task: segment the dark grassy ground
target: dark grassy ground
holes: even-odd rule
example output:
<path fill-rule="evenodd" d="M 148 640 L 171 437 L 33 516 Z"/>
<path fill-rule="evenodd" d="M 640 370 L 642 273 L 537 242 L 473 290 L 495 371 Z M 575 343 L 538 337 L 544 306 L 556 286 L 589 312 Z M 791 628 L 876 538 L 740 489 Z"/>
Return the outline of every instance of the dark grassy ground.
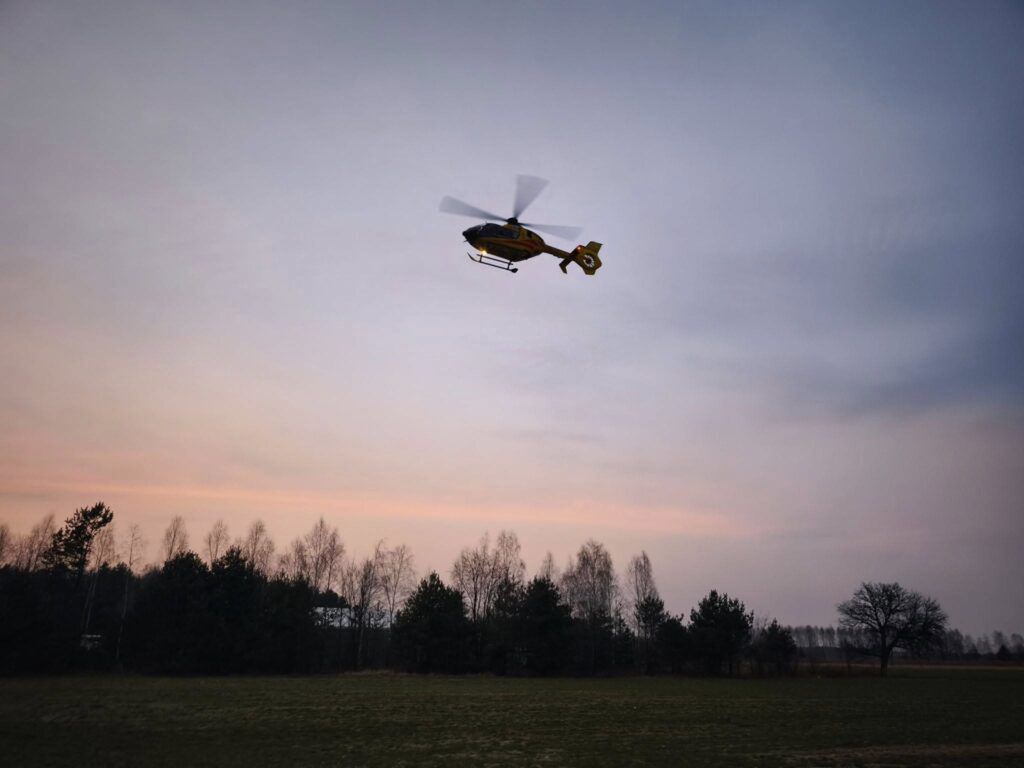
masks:
<path fill-rule="evenodd" d="M 193 678 L 91 677 L 0 680 L 0 765 L 246 766 L 423 765 L 476 765 L 897 766 L 1024 766 L 1024 669 L 903 669 L 884 681 L 873 677 L 728 680 L 664 678 L 524 680 L 481 677 L 415 677 L 383 674 L 301 678 Z"/>

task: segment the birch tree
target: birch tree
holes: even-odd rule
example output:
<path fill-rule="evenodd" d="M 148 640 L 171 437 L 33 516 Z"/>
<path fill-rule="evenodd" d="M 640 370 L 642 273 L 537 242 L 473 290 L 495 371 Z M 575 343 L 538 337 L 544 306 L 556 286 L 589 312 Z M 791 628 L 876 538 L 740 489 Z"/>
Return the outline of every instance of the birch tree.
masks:
<path fill-rule="evenodd" d="M 397 611 L 411 593 L 416 584 L 414 561 L 411 550 L 405 543 L 385 551 L 381 565 L 381 582 L 387 614 L 388 627 L 392 625 Z"/>
<path fill-rule="evenodd" d="M 205 541 L 205 546 L 208 564 L 212 566 L 214 562 L 223 554 L 230 540 L 227 525 L 221 520 L 217 520 L 210 531 L 207 535 Z"/>
<path fill-rule="evenodd" d="M 43 555 L 49 547 L 53 536 L 56 530 L 54 514 L 47 515 L 31 529 L 29 533 L 20 539 L 15 547 L 14 560 L 15 567 L 21 570 L 33 571 L 43 567 Z"/>
<path fill-rule="evenodd" d="M 285 575 L 291 578 L 304 580 L 320 593 L 337 587 L 345 548 L 341 540 L 337 529 L 328 526 L 322 516 L 313 527 L 304 537 L 294 540 L 286 553 L 279 562 L 279 567 Z"/>
<path fill-rule="evenodd" d="M 118 634 L 115 649 L 115 662 L 119 663 L 123 636 L 129 601 L 129 590 L 136 565 L 143 561 L 145 543 L 142 537 L 140 527 L 136 524 L 132 524 L 129 528 L 123 547 L 123 561 L 125 566 L 121 613 Z"/>
<path fill-rule="evenodd" d="M 558 584 L 560 580 L 560 571 L 556 564 L 552 554 L 549 550 L 546 554 L 537 573 L 538 578 L 549 580 L 552 584 Z"/>
<path fill-rule="evenodd" d="M 12 550 L 12 539 L 9 527 L 5 523 L 0 525 L 0 566 L 5 565 Z"/>
<path fill-rule="evenodd" d="M 268 533 L 263 520 L 256 520 L 250 527 L 244 539 L 237 544 L 244 558 L 251 563 L 256 570 L 265 575 L 269 573 L 275 546 Z"/>
<path fill-rule="evenodd" d="M 384 542 L 378 542 L 372 555 L 359 562 L 352 562 L 346 567 L 342 584 L 342 594 L 347 604 L 355 641 L 355 668 L 362 668 L 364 658 L 367 632 L 380 622 L 386 612 L 381 598 L 383 594 L 382 568 L 385 558 Z"/>
<path fill-rule="evenodd" d="M 562 591 L 575 617 L 591 622 L 600 617 L 612 617 L 617 587 L 611 556 L 603 545 L 591 538 L 580 548 L 575 560 L 571 560 L 562 578 Z"/>
<path fill-rule="evenodd" d="M 171 521 L 163 536 L 162 547 L 161 553 L 165 562 L 185 553 L 188 549 L 188 536 L 183 516 L 177 515 Z"/>
<path fill-rule="evenodd" d="M 494 549 L 490 545 L 489 534 L 485 533 L 476 549 L 463 548 L 452 567 L 451 574 L 454 586 L 462 592 L 467 603 L 471 620 L 476 621 L 486 618 L 490 612 L 499 586 L 503 583 L 522 584 L 525 576 L 525 564 L 521 556 L 521 547 L 515 532 L 502 530 L 499 534 Z"/>
<path fill-rule="evenodd" d="M 462 592 L 467 605 L 470 620 L 475 622 L 485 615 L 492 595 L 493 587 L 493 554 L 490 548 L 489 535 L 485 533 L 476 549 L 465 548 L 461 551 L 451 569 L 452 582 L 456 589 Z"/>

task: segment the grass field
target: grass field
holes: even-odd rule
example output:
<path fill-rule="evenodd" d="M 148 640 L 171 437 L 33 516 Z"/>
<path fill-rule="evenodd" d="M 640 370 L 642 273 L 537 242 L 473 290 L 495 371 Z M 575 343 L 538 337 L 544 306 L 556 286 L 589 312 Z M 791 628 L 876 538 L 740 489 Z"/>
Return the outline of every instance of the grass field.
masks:
<path fill-rule="evenodd" d="M 889 679 L 855 677 L 724 680 L 657 678 L 536 680 L 481 677 L 418 677 L 383 674 L 296 678 L 183 678 L 97 677 L 0 679 L 0 765 L 9 766 L 64 765 L 179 766 L 493 765 L 880 766 L 1024 766 L 1024 669 L 896 669 Z"/>

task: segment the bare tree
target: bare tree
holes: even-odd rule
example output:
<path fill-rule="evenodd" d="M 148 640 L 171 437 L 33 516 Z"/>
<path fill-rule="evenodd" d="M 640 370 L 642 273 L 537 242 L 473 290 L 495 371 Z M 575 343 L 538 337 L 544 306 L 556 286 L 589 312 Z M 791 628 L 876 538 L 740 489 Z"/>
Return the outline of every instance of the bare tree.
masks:
<path fill-rule="evenodd" d="M 121 560 L 127 567 L 130 572 L 134 572 L 135 568 L 145 559 L 145 554 L 146 542 L 142 535 L 140 526 L 137 524 L 132 524 L 129 528 L 127 533 L 122 541 L 121 548 Z"/>
<path fill-rule="evenodd" d="M 502 530 L 497 538 L 493 555 L 493 576 L 495 587 L 503 582 L 508 582 L 514 584 L 521 584 L 525 578 L 525 563 L 521 556 L 521 545 L 515 532 Z"/>
<path fill-rule="evenodd" d="M 451 574 L 454 586 L 464 595 L 471 620 L 476 622 L 486 614 L 493 586 L 493 554 L 490 548 L 489 535 L 485 533 L 476 549 L 463 548 L 452 567 Z"/>
<path fill-rule="evenodd" d="M 658 591 L 654 580 L 652 564 L 646 552 L 642 551 L 640 555 L 635 556 L 629 561 L 626 571 L 626 598 L 633 627 L 640 637 L 643 633 L 640 615 L 641 606 L 653 599 L 659 599 Z"/>
<path fill-rule="evenodd" d="M 92 545 L 87 555 L 92 573 L 83 613 L 82 634 L 88 634 L 91 622 L 91 613 L 95 600 L 101 569 L 113 562 L 116 557 L 116 539 L 113 523 L 99 530 L 92 541 Z"/>
<path fill-rule="evenodd" d="M 836 628 L 830 626 L 823 629 L 823 635 L 822 640 L 823 646 L 833 650 L 839 647 L 838 646 L 836 635 Z"/>
<path fill-rule="evenodd" d="M 603 545 L 592 539 L 581 547 L 574 561 L 570 561 L 562 578 L 562 591 L 574 615 L 579 618 L 589 621 L 613 615 L 615 599 L 617 595 L 617 586 L 611 556 Z"/>
<path fill-rule="evenodd" d="M 56 529 L 54 516 L 52 512 L 32 528 L 30 532 L 19 541 L 14 557 L 15 567 L 21 570 L 33 571 L 43 567 L 43 556 L 49 547 Z"/>
<path fill-rule="evenodd" d="M 632 557 L 626 569 L 626 585 L 628 597 L 633 604 L 637 604 L 650 597 L 657 597 L 658 594 L 653 575 L 653 568 L 647 552 L 642 551 L 640 555 Z"/>
<path fill-rule="evenodd" d="M 4 565 L 7 561 L 8 557 L 13 549 L 11 545 L 12 541 L 10 530 L 7 524 L 0 524 L 0 566 Z"/>
<path fill-rule="evenodd" d="M 329 528 L 322 516 L 309 532 L 303 538 L 294 540 L 285 554 L 279 559 L 279 568 L 288 577 L 305 581 L 318 591 L 333 589 L 337 584 L 345 548 L 336 528 Z"/>
<path fill-rule="evenodd" d="M 451 571 L 454 586 L 462 592 L 466 600 L 471 620 L 476 621 L 489 615 L 499 586 L 502 582 L 521 583 L 525 577 L 525 565 L 521 556 L 521 547 L 515 532 L 502 530 L 499 534 L 494 549 L 490 545 L 489 534 L 485 533 L 476 549 L 464 548 L 456 559 Z"/>
<path fill-rule="evenodd" d="M 560 572 L 556 564 L 552 554 L 549 550 L 545 556 L 537 573 L 538 578 L 546 579 L 556 585 L 560 580 Z"/>
<path fill-rule="evenodd" d="M 268 575 L 275 547 L 273 542 L 269 537 L 266 527 L 262 520 L 256 520 L 250 527 L 244 539 L 240 541 L 238 545 L 244 558 L 251 563 L 256 570 Z"/>
<path fill-rule="evenodd" d="M 823 655 L 821 651 L 820 634 L 818 628 L 810 625 L 805 625 L 792 628 L 793 637 L 798 646 L 798 650 L 802 651 L 812 672 L 817 669 L 817 663 Z M 859 630 L 855 632 L 852 627 L 846 627 L 850 634 L 847 640 L 848 644 L 856 644 L 860 634 Z"/>
<path fill-rule="evenodd" d="M 217 520 L 206 537 L 205 544 L 207 558 L 210 565 L 222 555 L 226 549 L 229 541 L 229 535 L 227 525 L 221 520 Z"/>
<path fill-rule="evenodd" d="M 991 655 L 993 651 L 989 638 L 987 634 L 980 634 L 976 640 L 976 648 L 978 653 L 982 656 L 986 656 Z"/>
<path fill-rule="evenodd" d="M 170 560 L 186 552 L 188 548 L 188 536 L 184 519 L 179 515 L 174 517 L 163 535 L 162 554 L 165 562 Z"/>
<path fill-rule="evenodd" d="M 976 656 L 978 653 L 977 647 L 973 638 L 969 633 L 964 636 L 964 652 L 965 656 Z"/>
<path fill-rule="evenodd" d="M 128 608 L 129 592 L 133 571 L 137 563 L 141 562 L 144 556 L 145 543 L 141 535 L 140 527 L 136 524 L 131 524 L 123 546 L 123 561 L 126 566 L 124 577 L 121 614 L 117 640 L 115 650 L 115 662 L 119 663 L 123 634 Z"/>
<path fill-rule="evenodd" d="M 627 615 L 635 633 L 636 660 L 640 668 L 649 672 L 653 671 L 654 645 L 658 628 L 666 619 L 663 602 L 660 597 L 655 583 L 651 561 L 646 552 L 642 551 L 640 555 L 632 557 L 626 569 L 626 601 L 628 610 L 624 611 Z"/>
<path fill-rule="evenodd" d="M 1005 633 L 1000 630 L 996 630 L 991 633 L 991 644 L 993 649 L 998 652 L 1000 648 L 1005 648 L 1009 650 Z"/>
<path fill-rule="evenodd" d="M 1010 637 L 1010 649 L 1019 659 L 1024 660 L 1024 637 L 1018 633 L 1013 633 Z"/>
<path fill-rule="evenodd" d="M 307 568 L 308 558 L 305 549 L 305 545 L 301 538 L 292 541 L 288 548 L 278 559 L 277 571 L 289 579 L 297 580 L 301 579 L 308 581 L 307 574 Z"/>
<path fill-rule="evenodd" d="M 840 604 L 837 608 L 840 615 L 840 626 L 862 633 L 866 641 L 859 650 L 865 654 L 879 657 L 882 677 L 886 673 L 893 650 L 897 648 L 920 652 L 941 642 L 946 628 L 947 616 L 935 600 L 904 588 L 897 583 L 863 583 L 856 591 L 851 599 Z"/>
<path fill-rule="evenodd" d="M 111 524 L 100 530 L 95 536 L 89 556 L 91 569 L 98 569 L 109 565 L 116 560 L 117 554 L 115 526 Z"/>
<path fill-rule="evenodd" d="M 381 587 L 383 591 L 387 615 L 387 622 L 389 626 L 393 624 L 395 613 L 415 587 L 415 573 L 413 556 L 410 548 L 404 543 L 384 552 L 380 568 Z"/>
<path fill-rule="evenodd" d="M 603 545 L 592 539 L 581 547 L 574 560 L 570 559 L 562 576 L 561 591 L 574 617 L 583 623 L 587 640 L 580 648 L 591 669 L 596 669 L 603 636 L 606 640 L 615 617 L 618 591 L 611 556 Z"/>
<path fill-rule="evenodd" d="M 344 552 L 344 547 L 336 528 L 329 528 L 322 517 L 307 536 L 305 541 L 311 567 L 311 583 L 318 589 L 327 590 L 333 588 L 338 578 Z"/>
<path fill-rule="evenodd" d="M 348 605 L 350 623 L 353 628 L 355 637 L 355 668 L 362 668 L 366 642 L 366 632 L 383 620 L 386 610 L 382 601 L 383 591 L 382 568 L 385 558 L 384 542 L 378 542 L 372 555 L 361 562 L 352 562 L 344 570 L 341 591 Z"/>

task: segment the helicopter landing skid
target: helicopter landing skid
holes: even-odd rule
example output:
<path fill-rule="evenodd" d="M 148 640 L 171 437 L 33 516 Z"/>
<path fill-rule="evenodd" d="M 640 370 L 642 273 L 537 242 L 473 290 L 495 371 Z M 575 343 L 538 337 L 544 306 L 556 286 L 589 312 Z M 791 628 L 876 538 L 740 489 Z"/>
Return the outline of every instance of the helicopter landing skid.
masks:
<path fill-rule="evenodd" d="M 514 273 L 518 272 L 518 268 L 512 266 L 513 262 L 502 258 L 484 254 L 477 254 L 467 253 L 470 259 L 475 262 L 484 265 L 489 266 Z"/>

